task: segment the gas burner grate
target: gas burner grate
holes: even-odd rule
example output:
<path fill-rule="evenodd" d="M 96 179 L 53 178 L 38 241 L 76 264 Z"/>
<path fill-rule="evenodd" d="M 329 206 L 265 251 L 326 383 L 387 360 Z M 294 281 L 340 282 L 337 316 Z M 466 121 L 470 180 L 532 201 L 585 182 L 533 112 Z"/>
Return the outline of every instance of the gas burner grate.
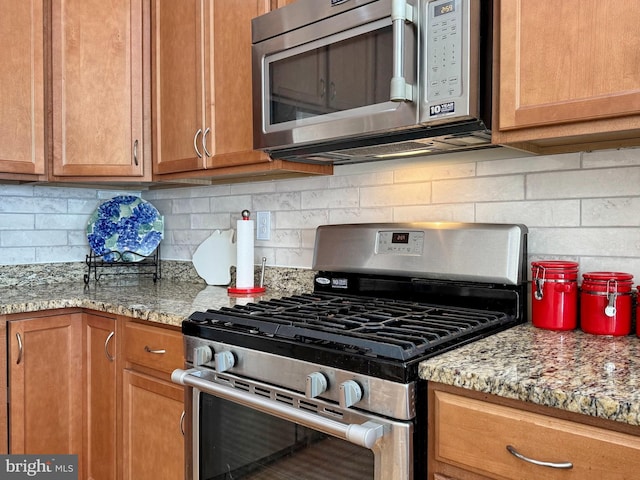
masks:
<path fill-rule="evenodd" d="M 317 292 L 306 294 L 195 313 L 189 318 L 193 321 L 219 328 L 246 331 L 256 334 L 322 345 L 372 356 L 403 360 L 408 360 L 440 346 L 465 339 L 509 322 L 511 318 L 506 313 L 433 305 L 410 301 L 330 294 Z"/>

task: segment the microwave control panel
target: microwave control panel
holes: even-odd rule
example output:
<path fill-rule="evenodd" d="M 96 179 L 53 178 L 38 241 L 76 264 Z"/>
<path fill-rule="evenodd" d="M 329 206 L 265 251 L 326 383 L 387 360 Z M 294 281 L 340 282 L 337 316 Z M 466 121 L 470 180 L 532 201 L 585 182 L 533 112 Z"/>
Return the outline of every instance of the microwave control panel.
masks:
<path fill-rule="evenodd" d="M 426 95 L 427 101 L 431 106 L 430 116 L 437 116 L 441 114 L 455 114 L 455 103 L 448 105 L 446 100 L 462 96 L 463 92 L 464 71 L 463 67 L 466 53 L 463 42 L 464 36 L 464 8 L 466 3 L 459 0 L 437 0 L 424 3 L 427 10 L 425 14 L 425 29 L 427 49 L 426 58 L 426 74 L 427 78 L 426 87 Z"/>

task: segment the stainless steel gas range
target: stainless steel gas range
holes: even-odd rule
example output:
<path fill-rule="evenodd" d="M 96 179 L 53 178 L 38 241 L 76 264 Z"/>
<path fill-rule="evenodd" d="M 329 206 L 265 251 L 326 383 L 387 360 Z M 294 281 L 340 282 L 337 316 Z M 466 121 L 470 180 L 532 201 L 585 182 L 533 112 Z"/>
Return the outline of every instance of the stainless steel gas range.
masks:
<path fill-rule="evenodd" d="M 317 229 L 313 269 L 317 271 L 312 293 L 193 313 L 182 325 L 185 342 L 186 369 L 173 372 L 173 381 L 187 386 L 187 479 L 297 479 L 412 480 L 426 477 L 426 383 L 418 378 L 418 363 L 427 358 L 526 321 L 526 257 L 527 229 L 523 225 L 439 223 L 323 225 Z"/>

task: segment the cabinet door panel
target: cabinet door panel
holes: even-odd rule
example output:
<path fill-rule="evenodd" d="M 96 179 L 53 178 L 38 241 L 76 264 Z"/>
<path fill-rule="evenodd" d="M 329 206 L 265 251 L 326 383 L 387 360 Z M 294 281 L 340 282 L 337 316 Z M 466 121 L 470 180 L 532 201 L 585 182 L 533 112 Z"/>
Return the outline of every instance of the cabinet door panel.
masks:
<path fill-rule="evenodd" d="M 640 108 L 640 36 L 637 32 L 640 19 L 636 1 L 622 0 L 611 3 L 598 0 L 569 0 L 558 2 L 552 0 L 532 1 L 516 0 L 500 2 L 500 92 L 499 129 L 503 130 L 625 116 L 639 113 Z"/>
<path fill-rule="evenodd" d="M 45 174 L 44 125 L 44 61 L 43 57 L 44 41 L 43 2 L 36 0 L 25 0 L 17 2 L 13 0 L 0 0 L 0 39 L 2 46 L 0 50 L 0 128 L 0 172 L 21 174 Z"/>
<path fill-rule="evenodd" d="M 124 394 L 123 407 L 124 441 L 124 478 L 134 480 L 173 480 L 184 478 L 184 441 L 181 429 L 181 421 L 184 405 L 184 390 L 179 386 L 142 374 L 126 369 L 123 375 Z"/>
<path fill-rule="evenodd" d="M 143 134 L 143 71 L 142 67 L 143 45 L 143 0 L 112 0 L 106 3 L 102 0 L 53 0 L 52 5 L 53 124 L 53 174 L 64 176 L 143 176 L 144 141 Z"/>
<path fill-rule="evenodd" d="M 82 357 L 79 347 L 81 340 L 81 322 L 73 315 L 56 315 L 47 317 L 8 322 L 9 361 L 9 384 L 10 454 L 80 454 L 82 447 Z"/>
<path fill-rule="evenodd" d="M 85 319 L 84 338 L 84 350 L 86 370 L 85 386 L 84 425 L 84 431 L 83 453 L 85 457 L 84 463 L 87 473 L 86 478 L 100 480 L 115 480 L 116 475 L 116 362 L 115 319 L 86 313 Z"/>
<path fill-rule="evenodd" d="M 198 0 L 182 0 L 178 2 L 154 1 L 152 6 L 153 42 L 152 61 L 154 101 L 154 163 L 155 173 L 167 173 L 194 170 L 204 168 L 204 159 L 198 156 L 194 147 L 194 140 L 202 155 L 203 97 L 202 60 L 202 2 Z"/>

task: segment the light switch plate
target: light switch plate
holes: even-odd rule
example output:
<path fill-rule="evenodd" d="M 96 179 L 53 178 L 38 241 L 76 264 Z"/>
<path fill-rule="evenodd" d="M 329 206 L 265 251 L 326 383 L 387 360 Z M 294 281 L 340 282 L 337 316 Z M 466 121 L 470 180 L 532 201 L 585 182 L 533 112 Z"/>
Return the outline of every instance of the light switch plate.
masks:
<path fill-rule="evenodd" d="M 270 224 L 271 226 L 270 211 L 258 211 L 256 215 L 257 215 L 256 228 L 256 240 L 270 240 Z"/>

